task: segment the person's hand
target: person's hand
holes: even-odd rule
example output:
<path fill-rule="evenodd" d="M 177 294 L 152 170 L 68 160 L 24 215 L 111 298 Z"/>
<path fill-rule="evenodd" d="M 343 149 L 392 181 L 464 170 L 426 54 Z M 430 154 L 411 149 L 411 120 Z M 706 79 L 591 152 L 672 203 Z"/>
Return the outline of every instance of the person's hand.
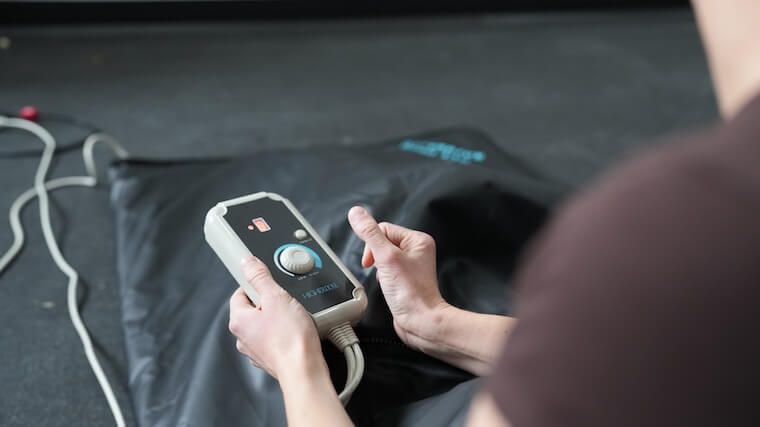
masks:
<path fill-rule="evenodd" d="M 450 306 L 445 302 L 439 291 L 436 271 L 436 252 L 434 239 L 428 234 L 385 222 L 378 224 L 371 214 L 361 207 L 355 206 L 348 212 L 348 219 L 356 235 L 366 243 L 362 259 L 362 266 L 367 268 L 373 265 L 377 268 L 377 278 L 387 303 L 393 316 L 394 327 L 401 340 L 411 347 L 424 351 L 424 345 L 436 337 L 436 327 L 444 318 Z"/>
<path fill-rule="evenodd" d="M 275 282 L 266 265 L 255 257 L 248 257 L 242 260 L 241 265 L 246 278 L 260 296 L 260 303 L 258 307 L 254 307 L 241 287 L 233 293 L 230 302 L 230 314 L 229 329 L 237 338 L 237 350 L 249 357 L 254 365 L 263 369 L 276 378 L 280 379 L 280 375 L 296 364 L 302 365 L 305 358 L 322 358 L 321 362 L 314 366 L 325 366 L 320 341 L 316 327 L 311 317 L 304 307 Z"/>

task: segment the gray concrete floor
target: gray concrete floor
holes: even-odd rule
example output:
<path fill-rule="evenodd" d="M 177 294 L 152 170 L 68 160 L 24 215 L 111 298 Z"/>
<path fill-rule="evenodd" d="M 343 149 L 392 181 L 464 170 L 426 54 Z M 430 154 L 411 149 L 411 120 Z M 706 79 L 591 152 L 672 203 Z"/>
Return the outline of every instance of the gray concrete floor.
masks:
<path fill-rule="evenodd" d="M 716 112 L 703 52 L 691 13 L 687 10 L 616 13 L 530 14 L 336 21 L 24 28 L 0 29 L 12 42 L 10 49 L 0 51 L 0 110 L 12 111 L 25 104 L 90 120 L 118 138 L 134 156 L 154 158 L 192 158 L 235 155 L 256 146 L 307 146 L 332 143 L 357 144 L 451 125 L 466 125 L 483 129 L 508 150 L 558 180 L 578 188 L 630 151 L 655 142 L 653 138 L 715 120 Z M 107 407 L 87 364 L 65 309 L 65 277 L 55 269 L 43 245 L 35 203 L 23 213 L 29 239 L 20 259 L 0 279 L 0 425 L 105 425 L 111 422 Z M 54 223 L 64 253 L 83 276 L 83 317 L 94 335 L 131 422 L 114 257 L 113 224 L 106 185 L 96 190 L 66 189 L 53 195 Z M 0 159 L 0 208 L 7 208 L 19 193 L 31 186 L 37 158 Z M 83 172 L 78 153 L 59 156 L 52 176 Z M 14 133 L 2 132 L 0 151 L 27 147 L 38 142 Z M 0 249 L 11 245 L 10 227 L 0 224 Z M 53 126 L 62 141 L 76 135 L 74 129 Z"/>

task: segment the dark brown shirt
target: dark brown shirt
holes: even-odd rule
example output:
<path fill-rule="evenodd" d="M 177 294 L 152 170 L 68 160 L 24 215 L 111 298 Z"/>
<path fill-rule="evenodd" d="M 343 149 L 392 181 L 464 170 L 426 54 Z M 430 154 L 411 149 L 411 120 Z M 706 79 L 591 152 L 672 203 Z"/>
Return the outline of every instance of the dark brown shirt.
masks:
<path fill-rule="evenodd" d="M 732 121 L 640 156 L 612 173 L 570 203 L 559 214 L 534 245 L 520 273 L 516 316 L 520 319 L 486 387 L 507 419 L 516 427 L 595 426 L 737 426 L 760 425 L 760 98 L 756 98 Z"/>

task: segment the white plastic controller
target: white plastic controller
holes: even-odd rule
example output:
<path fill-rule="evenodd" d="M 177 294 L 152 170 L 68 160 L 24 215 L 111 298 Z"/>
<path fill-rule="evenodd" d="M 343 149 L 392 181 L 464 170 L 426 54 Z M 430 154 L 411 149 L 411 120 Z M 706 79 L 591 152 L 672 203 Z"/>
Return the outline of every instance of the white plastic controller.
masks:
<path fill-rule="evenodd" d="M 367 306 L 367 298 L 364 288 L 290 201 L 275 193 L 260 192 L 220 202 L 207 212 L 204 227 L 205 239 L 255 305 L 259 303 L 259 296 L 242 274 L 240 263 L 244 256 L 253 254 L 269 265 L 276 280 L 292 294 L 311 296 L 327 292 L 339 287 L 349 287 L 342 292 L 349 296 L 328 307 L 319 306 L 319 310 L 311 313 L 320 335 L 324 337 L 336 326 L 347 323 L 354 325 L 360 320 Z M 280 215 L 290 213 L 289 223 L 300 224 L 296 229 L 278 229 L 273 225 L 270 231 L 268 221 L 283 221 Z M 233 209 L 242 209 L 250 220 L 244 228 L 228 214 Z M 260 218 L 258 212 L 267 210 L 271 214 L 273 208 L 279 213 L 273 218 Z M 327 255 L 324 260 L 316 253 L 320 251 Z M 313 289 L 300 290 L 305 285 L 311 285 Z M 313 283 L 328 285 L 319 287 Z M 322 305 L 330 303 L 328 298 Z M 264 221 L 262 226 L 256 221 Z"/>

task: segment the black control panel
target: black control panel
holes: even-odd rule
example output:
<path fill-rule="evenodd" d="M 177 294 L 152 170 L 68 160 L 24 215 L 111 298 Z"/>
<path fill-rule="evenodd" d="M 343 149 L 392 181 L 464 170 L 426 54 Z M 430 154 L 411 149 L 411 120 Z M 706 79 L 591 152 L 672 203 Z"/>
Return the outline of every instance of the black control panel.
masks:
<path fill-rule="evenodd" d="M 263 198 L 246 203 L 230 206 L 224 218 L 252 253 L 267 265 L 277 283 L 302 304 L 309 312 L 313 314 L 351 299 L 354 286 L 284 203 L 268 198 Z"/>

